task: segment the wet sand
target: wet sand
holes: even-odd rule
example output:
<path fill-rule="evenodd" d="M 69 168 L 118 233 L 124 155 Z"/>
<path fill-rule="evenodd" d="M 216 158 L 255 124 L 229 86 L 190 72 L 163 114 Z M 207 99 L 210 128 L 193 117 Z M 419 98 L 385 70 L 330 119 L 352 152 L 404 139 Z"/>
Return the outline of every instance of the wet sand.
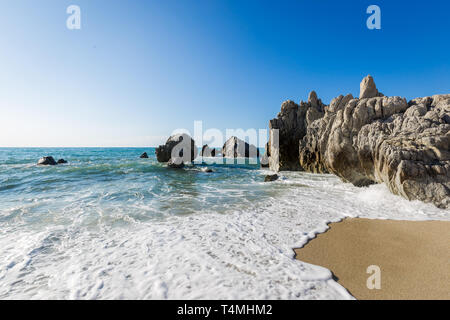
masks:
<path fill-rule="evenodd" d="M 347 219 L 342 222 L 331 224 L 329 230 L 311 241 L 302 248 L 295 250 L 297 259 L 309 263 L 322 266 L 332 271 L 338 282 L 348 290 L 355 298 L 363 300 L 396 299 L 450 299 L 450 221 L 402 221 L 358 219 Z M 368 289 L 367 284 L 368 278 L 374 275 L 373 271 L 369 274 L 366 269 L 371 265 L 379 266 L 381 273 L 381 289 Z"/>

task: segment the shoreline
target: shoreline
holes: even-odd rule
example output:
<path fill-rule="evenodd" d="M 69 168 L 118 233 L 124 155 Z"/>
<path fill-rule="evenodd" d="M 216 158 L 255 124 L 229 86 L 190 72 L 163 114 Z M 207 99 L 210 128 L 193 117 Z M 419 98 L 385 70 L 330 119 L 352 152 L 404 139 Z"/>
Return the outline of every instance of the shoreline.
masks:
<path fill-rule="evenodd" d="M 427 300 L 431 299 L 446 300 L 450 299 L 450 268 L 448 243 L 450 243 L 450 221 L 415 221 L 393 220 L 377 220 L 358 218 L 348 218 L 339 222 L 329 224 L 329 228 L 325 233 L 319 234 L 299 249 L 294 249 L 296 260 L 324 267 L 331 271 L 335 280 L 345 288 L 358 300 L 389 300 L 408 299 L 415 300 L 422 299 Z M 368 266 L 378 266 L 380 270 L 380 289 L 367 289 L 368 278 L 375 275 L 376 271 L 372 270 L 368 273 Z"/>

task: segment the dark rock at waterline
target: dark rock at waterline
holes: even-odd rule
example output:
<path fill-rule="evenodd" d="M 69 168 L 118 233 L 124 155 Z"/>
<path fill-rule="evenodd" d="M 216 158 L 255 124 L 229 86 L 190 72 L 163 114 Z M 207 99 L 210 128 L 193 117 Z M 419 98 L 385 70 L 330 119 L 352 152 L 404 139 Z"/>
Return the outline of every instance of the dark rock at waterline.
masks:
<path fill-rule="evenodd" d="M 184 168 L 185 165 L 182 158 L 173 158 L 175 159 L 170 159 L 167 164 L 168 169 L 169 168 L 176 169 L 180 169 Z"/>
<path fill-rule="evenodd" d="M 52 156 L 48 156 L 40 158 L 37 164 L 40 165 L 57 165 L 57 163 Z"/>
<path fill-rule="evenodd" d="M 214 148 L 210 148 L 207 144 L 202 147 L 202 156 L 205 157 L 215 157 L 216 155 L 216 150 Z"/>
<path fill-rule="evenodd" d="M 165 145 L 160 145 L 155 151 L 158 162 L 168 162 L 172 158 L 181 158 L 183 162 L 192 162 L 197 156 L 198 151 L 194 141 L 189 135 L 185 134 L 179 134 L 171 136 L 166 142 Z"/>
<path fill-rule="evenodd" d="M 57 164 L 67 164 L 68 162 L 67 161 L 63 159 L 59 159 L 57 162 Z"/>
<path fill-rule="evenodd" d="M 248 158 L 252 158 L 259 157 L 259 151 L 257 147 L 246 142 L 236 137 L 231 137 L 224 145 L 222 149 L 222 156 L 228 158 L 235 158 L 239 157 Z"/>
<path fill-rule="evenodd" d="M 266 176 L 264 181 L 267 182 L 272 182 L 278 180 L 279 176 L 276 174 L 272 174 L 274 175 L 268 175 Z"/>
<path fill-rule="evenodd" d="M 206 173 L 210 173 L 214 172 L 213 169 L 206 167 L 207 168 L 203 168 L 202 171 Z"/>
<path fill-rule="evenodd" d="M 140 156 L 141 159 L 145 159 L 149 158 L 148 154 L 145 152 Z"/>

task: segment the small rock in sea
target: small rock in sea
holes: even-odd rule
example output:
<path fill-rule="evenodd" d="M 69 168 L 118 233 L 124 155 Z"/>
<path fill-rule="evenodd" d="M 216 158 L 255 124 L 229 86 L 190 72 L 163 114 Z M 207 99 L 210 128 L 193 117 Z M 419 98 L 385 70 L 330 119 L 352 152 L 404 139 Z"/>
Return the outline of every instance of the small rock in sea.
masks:
<path fill-rule="evenodd" d="M 207 144 L 203 146 L 202 149 L 201 155 L 204 157 L 215 157 L 216 155 L 216 150 L 214 148 L 210 148 Z"/>
<path fill-rule="evenodd" d="M 260 164 L 262 168 L 268 168 L 269 166 L 269 159 L 267 151 L 266 152 L 263 156 L 260 161 Z"/>
<path fill-rule="evenodd" d="M 259 149 L 255 146 L 248 143 L 234 136 L 227 140 L 222 149 L 222 156 L 228 158 L 239 158 L 237 157 L 250 158 L 259 157 Z"/>
<path fill-rule="evenodd" d="M 167 164 L 167 165 L 169 168 L 178 169 L 184 168 L 185 165 L 184 164 L 182 160 L 182 158 L 177 158 L 175 159 L 170 159 Z"/>
<path fill-rule="evenodd" d="M 53 157 L 51 156 L 45 156 L 47 157 L 43 157 L 40 159 L 39 160 L 37 164 L 40 165 L 57 165 L 57 164 Z"/>
<path fill-rule="evenodd" d="M 145 151 L 140 157 L 141 159 L 145 159 L 149 158 L 147 153 Z"/>
<path fill-rule="evenodd" d="M 67 164 L 68 162 L 67 161 L 63 159 L 59 159 L 57 162 L 57 164 Z"/>
<path fill-rule="evenodd" d="M 206 167 L 201 169 L 203 170 L 202 171 L 206 173 L 210 173 L 214 172 L 213 169 Z"/>
<path fill-rule="evenodd" d="M 192 162 L 197 157 L 198 151 L 194 141 L 189 135 L 185 134 L 178 134 L 170 137 L 164 145 L 160 145 L 155 151 L 156 157 L 158 162 L 167 162 L 173 157 L 180 157 L 185 162 Z"/>
<path fill-rule="evenodd" d="M 264 181 L 267 182 L 272 182 L 278 180 L 279 176 L 276 174 L 272 174 L 274 175 L 268 175 L 266 176 Z"/>

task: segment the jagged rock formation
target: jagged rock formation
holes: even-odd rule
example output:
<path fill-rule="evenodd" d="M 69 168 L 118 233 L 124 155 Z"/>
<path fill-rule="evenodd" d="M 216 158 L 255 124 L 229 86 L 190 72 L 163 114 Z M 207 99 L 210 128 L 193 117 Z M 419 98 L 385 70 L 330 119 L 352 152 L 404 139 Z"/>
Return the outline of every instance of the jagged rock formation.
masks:
<path fill-rule="evenodd" d="M 215 157 L 216 155 L 216 150 L 214 148 L 210 148 L 207 144 L 202 147 L 202 153 L 201 153 L 203 157 Z"/>
<path fill-rule="evenodd" d="M 165 144 L 158 147 L 155 151 L 158 162 L 168 162 L 172 158 L 181 158 L 184 163 L 188 162 L 192 162 L 197 157 L 198 151 L 194 141 L 189 135 L 185 134 L 178 134 L 170 137 Z"/>
<path fill-rule="evenodd" d="M 355 144 L 358 156 L 368 178 L 373 181 L 386 183 L 391 191 L 411 200 L 419 200 L 427 202 L 432 202 L 439 207 L 446 208 L 450 205 L 450 95 L 437 95 L 437 96 L 415 99 L 410 102 L 405 112 L 397 113 L 380 120 L 375 121 L 361 129 Z"/>
<path fill-rule="evenodd" d="M 323 116 L 325 106 L 313 90 L 309 95 L 308 102 L 300 102 L 300 106 L 291 100 L 286 101 L 282 104 L 280 112 L 276 118 L 270 121 L 269 125 L 270 131 L 269 142 L 266 148 L 266 156 L 268 156 L 270 169 L 275 172 L 282 171 L 293 171 L 302 170 L 298 158 L 299 141 L 305 136 L 308 125 L 317 119 Z"/>
<path fill-rule="evenodd" d="M 253 145 L 251 145 L 244 141 L 235 137 L 230 137 L 224 145 L 222 149 L 222 156 L 228 158 L 238 158 L 236 157 L 252 158 L 259 157 L 259 151 L 257 147 Z"/>
<path fill-rule="evenodd" d="M 145 152 L 143 154 L 142 153 L 140 157 L 141 159 L 145 159 L 149 158 L 147 153 Z"/>
<path fill-rule="evenodd" d="M 375 183 L 385 183 L 393 193 L 411 200 L 416 199 L 432 203 L 443 208 L 450 206 L 450 95 L 440 95 L 412 100 L 408 103 L 403 97 L 382 97 L 376 88 L 372 78 L 367 76 L 361 84 L 360 98 L 356 99 L 349 95 L 335 98 L 325 110 L 324 116 L 308 125 L 306 134 L 299 143 L 299 164 L 303 170 L 314 172 L 330 172 L 340 177 L 343 181 L 350 182 L 357 186 L 365 186 Z"/>

